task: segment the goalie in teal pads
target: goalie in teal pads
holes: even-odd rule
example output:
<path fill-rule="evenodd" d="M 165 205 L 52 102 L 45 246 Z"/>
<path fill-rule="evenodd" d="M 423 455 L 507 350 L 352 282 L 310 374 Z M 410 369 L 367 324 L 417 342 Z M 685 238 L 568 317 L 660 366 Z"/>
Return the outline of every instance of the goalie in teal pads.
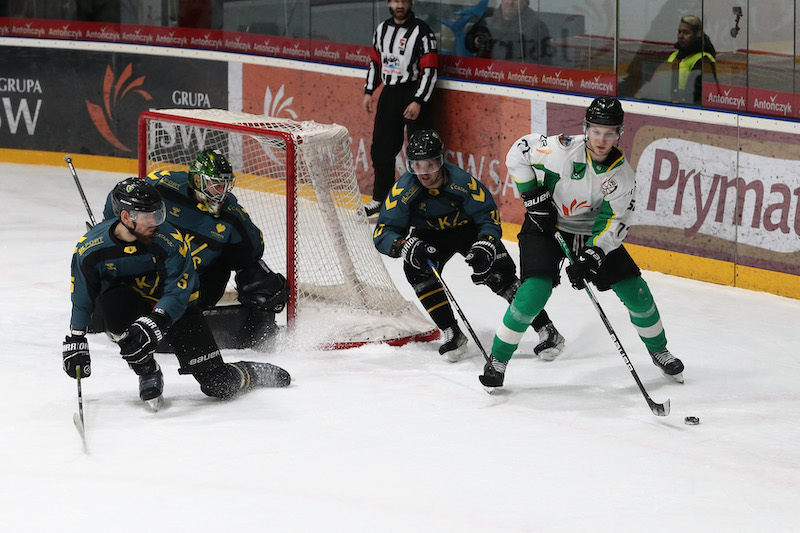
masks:
<path fill-rule="evenodd" d="M 597 97 L 586 110 L 583 136 L 529 134 L 516 141 L 508 153 L 505 163 L 520 193 L 528 215 L 519 234 L 522 283 L 496 332 L 492 347 L 492 357 L 479 380 L 488 388 L 502 386 L 507 364 L 516 350 L 532 318 L 543 309 L 560 277 L 560 268 L 566 256 L 554 238 L 555 230 L 559 231 L 571 248 L 575 263 L 565 268 L 572 286 L 582 290 L 587 282 L 593 283 L 599 291 L 613 290 L 628 311 L 631 321 L 654 362 L 666 376 L 678 382 L 683 382 L 683 363 L 668 351 L 666 337 L 654 299 L 636 264 L 622 244 L 629 229 L 635 203 L 635 174 L 617 143 L 623 130 L 624 114 L 621 104 L 615 97 Z"/>
<path fill-rule="evenodd" d="M 450 362 L 458 361 L 465 350 L 467 339 L 458 326 L 442 286 L 426 262 L 430 259 L 440 271 L 456 253 L 461 254 L 473 269 L 472 280 L 475 284 L 487 286 L 495 293 L 510 302 L 519 286 L 515 264 L 501 240 L 502 232 L 498 208 L 489 190 L 471 175 L 454 164 L 444 161 L 444 144 L 435 130 L 420 130 L 412 134 L 407 147 L 408 170 L 393 186 L 380 211 L 373 237 L 376 248 L 383 254 L 404 259 L 404 273 L 421 303 L 446 338 L 439 351 Z M 564 347 L 564 339 L 555 328 L 543 309 L 532 325 L 541 337 L 535 351 L 541 357 L 552 361 Z"/>
<path fill-rule="evenodd" d="M 197 305 L 208 319 L 220 348 L 267 348 L 277 330 L 275 315 L 283 310 L 290 294 L 285 276 L 271 270 L 262 259 L 264 249 L 263 234 L 231 192 L 236 181 L 230 163 L 223 154 L 215 150 L 201 151 L 186 171 L 161 171 L 149 174 L 146 179 L 159 191 L 165 202 L 167 221 L 180 230 L 199 277 L 199 294 Z M 239 305 L 217 306 L 234 271 Z M 106 219 L 114 216 L 109 194 L 104 212 Z"/>

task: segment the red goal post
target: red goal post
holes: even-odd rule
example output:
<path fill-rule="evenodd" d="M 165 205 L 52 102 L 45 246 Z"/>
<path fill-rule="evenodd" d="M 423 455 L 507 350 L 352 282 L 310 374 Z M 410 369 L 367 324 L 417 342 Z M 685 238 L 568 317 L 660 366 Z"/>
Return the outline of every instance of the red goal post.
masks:
<path fill-rule="evenodd" d="M 202 149 L 218 149 L 230 159 L 236 179 L 233 193 L 263 233 L 265 246 L 264 261 L 274 270 L 285 274 L 292 288 L 286 314 L 289 334 L 296 343 L 329 348 L 347 348 L 373 342 L 381 342 L 398 345 L 414 340 L 425 341 L 438 338 L 439 332 L 424 313 L 400 294 L 372 242 L 371 228 L 361 208 L 362 201 L 355 174 L 348 130 L 341 125 L 291 120 L 216 109 L 165 109 L 145 111 L 139 118 L 139 176 L 165 170 L 184 171 Z"/>

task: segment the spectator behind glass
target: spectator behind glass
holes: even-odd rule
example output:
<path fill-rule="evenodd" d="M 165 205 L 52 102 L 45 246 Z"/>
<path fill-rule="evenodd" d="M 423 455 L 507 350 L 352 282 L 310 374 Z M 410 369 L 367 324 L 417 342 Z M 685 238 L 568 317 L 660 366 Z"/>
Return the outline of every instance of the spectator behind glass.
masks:
<path fill-rule="evenodd" d="M 682 16 L 678 29 L 678 39 L 674 46 L 677 50 L 670 55 L 666 62 L 672 63 L 672 102 L 700 105 L 702 100 L 702 86 L 703 74 L 712 75 L 715 81 L 717 80 L 716 51 L 708 36 L 703 31 L 703 25 L 701 19 L 693 15 Z"/>
<path fill-rule="evenodd" d="M 477 57 L 545 64 L 551 64 L 550 36 L 547 26 L 540 20 L 538 14 L 529 7 L 529 0 L 501 0 L 499 8 L 489 8 L 486 13 L 467 33 L 465 41 L 466 48 Z"/>

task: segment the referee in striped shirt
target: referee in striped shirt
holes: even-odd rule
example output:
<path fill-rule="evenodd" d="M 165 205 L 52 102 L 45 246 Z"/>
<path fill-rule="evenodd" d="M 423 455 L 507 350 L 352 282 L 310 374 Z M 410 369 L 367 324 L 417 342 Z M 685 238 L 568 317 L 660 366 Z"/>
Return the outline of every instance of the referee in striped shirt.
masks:
<path fill-rule="evenodd" d="M 374 106 L 374 92 L 382 82 L 384 86 L 377 103 L 371 149 L 374 174 L 373 199 L 363 206 L 368 217 L 378 212 L 395 181 L 395 159 L 402 147 L 404 139 L 404 129 L 407 125 L 409 137 L 416 130 L 434 129 L 433 110 L 429 104 L 437 78 L 438 59 L 436 39 L 431 29 L 423 20 L 416 18 L 412 10 L 412 0 L 387 0 L 391 17 L 379 24 L 374 34 L 370 65 L 366 80 L 363 107 L 371 114 Z"/>

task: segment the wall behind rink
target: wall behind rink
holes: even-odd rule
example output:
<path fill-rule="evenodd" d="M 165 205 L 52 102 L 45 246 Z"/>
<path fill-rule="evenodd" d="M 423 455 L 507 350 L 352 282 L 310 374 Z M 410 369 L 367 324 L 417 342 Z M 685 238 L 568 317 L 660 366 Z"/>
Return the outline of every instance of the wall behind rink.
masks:
<path fill-rule="evenodd" d="M 5 160 L 59 162 L 63 152 L 72 152 L 78 165 L 117 170 L 127 160 L 134 169 L 136 118 L 144 109 L 174 107 L 218 107 L 302 120 L 339 123 L 349 128 L 358 180 L 363 194 L 371 193 L 370 143 L 373 117 L 361 108 L 365 70 L 361 69 L 228 53 L 105 43 L 63 43 L 30 39 L 0 39 L 4 46 L 0 61 L 0 149 Z M 800 298 L 800 125 L 794 122 L 625 101 L 626 125 L 621 144 L 637 173 L 636 224 L 626 242 L 642 268 Z M 491 190 L 501 208 L 507 238 L 513 239 L 525 213 L 504 164 L 506 151 L 518 137 L 530 132 L 579 134 L 587 97 L 442 79 L 435 98 L 440 130 L 446 142 L 446 159 L 468 170 Z M 189 140 L 202 149 L 202 135 Z M 405 165 L 398 157 L 398 171 Z"/>

